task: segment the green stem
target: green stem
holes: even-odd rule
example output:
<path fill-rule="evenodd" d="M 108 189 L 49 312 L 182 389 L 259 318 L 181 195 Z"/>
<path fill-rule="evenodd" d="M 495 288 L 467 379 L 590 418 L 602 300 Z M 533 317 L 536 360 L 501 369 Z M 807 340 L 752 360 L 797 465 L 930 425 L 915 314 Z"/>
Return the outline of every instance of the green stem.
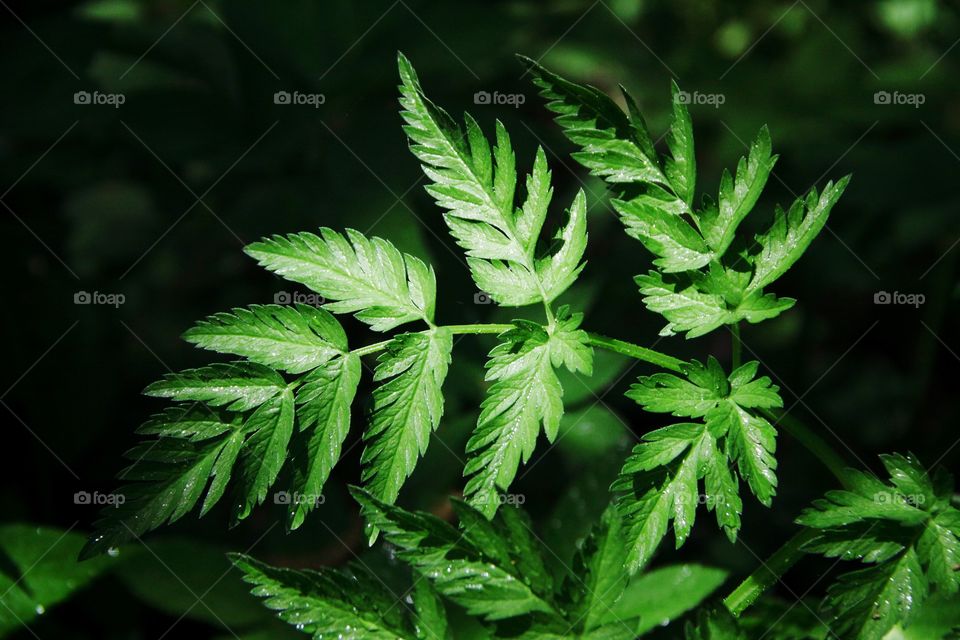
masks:
<path fill-rule="evenodd" d="M 352 350 L 350 353 L 357 356 L 363 356 L 375 353 L 384 350 L 391 340 L 386 340 Z"/>
<path fill-rule="evenodd" d="M 679 373 L 683 373 L 688 363 L 682 360 L 636 344 L 590 332 L 588 331 L 589 345 L 605 349 Z M 513 328 L 514 324 L 464 324 L 442 326 L 455 334 L 499 334 Z M 367 346 L 354 349 L 352 353 L 359 356 L 369 355 L 384 350 L 391 340 L 385 340 Z"/>
<path fill-rule="evenodd" d="M 822 438 L 797 419 L 785 414 L 777 414 L 763 409 L 762 414 L 773 423 L 782 425 L 785 430 L 819 459 L 837 478 L 843 486 L 849 487 L 847 465 L 843 458 Z M 654 365 L 678 373 L 684 373 L 687 363 L 682 360 L 636 344 L 590 332 L 588 332 L 589 345 L 604 349 Z M 444 327 L 455 334 L 499 334 L 513 328 L 513 324 L 466 324 L 464 325 L 449 325 Z M 380 342 L 353 350 L 353 354 L 360 356 L 376 353 L 386 348 L 391 340 L 385 340 Z"/>
<path fill-rule="evenodd" d="M 732 335 L 732 369 L 740 368 L 742 355 L 742 343 L 739 322 L 733 324 L 731 329 Z"/>
<path fill-rule="evenodd" d="M 781 576 L 804 556 L 803 546 L 818 534 L 815 530 L 805 529 L 796 534 L 755 571 L 731 592 L 723 601 L 728 610 L 736 617 L 740 616 L 742 612 L 755 602 L 765 590 L 779 580 Z"/>
<path fill-rule="evenodd" d="M 593 346 L 615 352 L 636 359 L 647 362 L 678 373 L 684 373 L 685 368 L 688 363 L 677 358 L 637 345 L 621 340 L 600 335 L 588 331 L 589 343 Z"/>
<path fill-rule="evenodd" d="M 455 334 L 498 334 L 508 330 L 515 326 L 511 324 L 466 324 L 462 325 L 452 325 L 442 326 Z M 377 353 L 385 349 L 392 339 L 389 339 L 352 350 L 351 353 L 358 356 L 363 356 Z M 439 328 L 432 325 L 431 329 Z"/>
<path fill-rule="evenodd" d="M 454 334 L 499 334 L 514 328 L 514 324 L 467 324 L 463 325 L 447 325 L 444 327 L 448 329 Z"/>
<path fill-rule="evenodd" d="M 810 528 L 796 534 L 755 571 L 749 576 L 725 599 L 724 603 L 734 616 L 738 617 L 742 612 L 756 601 L 764 591 L 775 583 L 780 577 L 803 557 L 802 546 L 818 534 Z M 848 466 L 843 458 L 822 438 L 799 420 L 785 413 L 778 415 L 770 410 L 761 410 L 762 415 L 775 424 L 779 424 L 799 442 L 810 451 L 828 468 L 844 487 L 851 488 Z"/>
<path fill-rule="evenodd" d="M 816 533 L 807 528 L 794 536 L 759 568 L 745 580 L 723 601 L 734 616 L 738 616 L 755 601 L 805 554 L 800 548 Z M 779 424 L 799 442 L 816 456 L 837 478 L 843 486 L 850 487 L 847 465 L 842 457 L 822 438 L 799 420 L 785 413 L 777 414 L 768 410 L 761 410 L 762 415 L 775 424 Z M 604 349 L 679 373 L 684 373 L 688 363 L 682 360 L 636 344 L 594 333 L 587 332 L 590 346 Z M 455 334 L 499 334 L 513 328 L 513 324 L 467 324 L 463 325 L 451 325 L 444 327 Z M 376 353 L 387 347 L 391 340 L 385 340 L 380 342 L 353 350 L 353 354 L 360 356 Z M 738 327 L 734 324 L 733 368 L 740 366 L 740 350 L 741 344 Z"/>
<path fill-rule="evenodd" d="M 841 455 L 834 449 L 820 436 L 801 421 L 785 413 L 778 414 L 768 410 L 761 409 L 760 413 L 775 425 L 779 424 L 796 440 L 813 454 L 839 481 L 846 488 L 850 488 L 849 471 L 849 466 Z"/>

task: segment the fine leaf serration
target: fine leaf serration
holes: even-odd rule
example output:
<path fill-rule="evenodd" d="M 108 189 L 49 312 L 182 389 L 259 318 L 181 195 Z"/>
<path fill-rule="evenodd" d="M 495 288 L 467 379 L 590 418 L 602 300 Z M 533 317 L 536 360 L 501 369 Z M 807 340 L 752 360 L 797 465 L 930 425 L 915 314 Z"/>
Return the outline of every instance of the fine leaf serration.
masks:
<path fill-rule="evenodd" d="M 412 153 L 421 161 L 425 173 L 432 182 L 426 189 L 446 212 L 444 218 L 458 244 L 466 250 L 468 263 L 476 285 L 503 306 L 521 306 L 538 302 L 549 304 L 569 287 L 583 268 L 582 259 L 587 240 L 585 195 L 582 190 L 578 192 L 569 210 L 568 220 L 550 244 L 551 253 L 539 257 L 537 248 L 553 192 L 544 152 L 538 148 L 532 172 L 526 180 L 527 194 L 520 207 L 515 204 L 517 180 L 514 155 L 508 134 L 501 123 L 496 124 L 496 143 L 492 148 L 475 120 L 465 114 L 465 131 L 461 129 L 448 114 L 425 97 L 414 69 L 401 53 L 399 57 L 402 116 L 407 123 L 404 128 L 410 140 Z"/>
<path fill-rule="evenodd" d="M 683 544 L 692 529 L 698 505 L 702 504 L 715 513 L 718 524 L 733 542 L 739 530 L 742 506 L 737 479 L 731 471 L 733 466 L 762 504 L 769 507 L 776 492 L 775 428 L 760 411 L 783 406 L 777 388 L 767 376 L 757 377 L 759 362 L 743 364 L 727 376 L 718 361 L 711 357 L 706 364 L 691 362 L 684 377 L 664 373 L 641 377 L 626 394 L 648 411 L 703 421 L 675 424 L 647 433 L 627 460 L 613 489 L 621 493 L 619 504 L 624 513 L 631 549 L 628 565 L 633 572 L 646 565 L 673 520 L 677 548 Z M 704 487 L 703 497 L 699 491 L 700 480 Z"/>
<path fill-rule="evenodd" d="M 771 151 L 770 133 L 764 126 L 733 173 L 723 171 L 716 201 L 705 194 L 699 207 L 694 206 L 696 167 L 692 125 L 683 94 L 673 85 L 671 122 L 667 135 L 668 154 L 659 155 L 633 98 L 622 88 L 627 113 L 600 90 L 566 80 L 528 59 L 522 58 L 567 137 L 581 149 L 572 156 L 612 186 L 613 204 L 629 235 L 637 239 L 653 254 L 656 269 L 635 278 L 647 308 L 668 320 L 660 335 L 683 333 L 689 338 L 699 337 L 727 324 L 760 322 L 775 317 L 793 306 L 794 300 L 763 291 L 795 263 L 826 223 L 828 215 L 850 179 L 827 183 L 820 195 L 815 188 L 794 202 L 787 213 L 777 209 L 771 229 L 755 239 L 737 236 L 740 225 L 756 205 L 778 158 Z"/>
<path fill-rule="evenodd" d="M 955 597 L 960 589 L 960 511 L 953 505 L 954 479 L 942 468 L 930 475 L 914 456 L 895 454 L 880 456 L 890 481 L 885 482 L 868 473 L 849 470 L 849 488 L 829 492 L 798 517 L 798 523 L 818 533 L 806 546 L 807 551 L 843 560 L 860 562 L 867 566 L 842 575 L 828 590 L 826 606 L 832 617 L 831 626 L 840 639 L 879 640 L 897 623 L 907 626 L 923 603 L 933 593 Z"/>
<path fill-rule="evenodd" d="M 468 617 L 495 636 L 552 639 L 628 640 L 648 631 L 657 620 L 643 620 L 652 574 L 634 575 L 647 566 L 672 524 L 677 548 L 691 535 L 699 504 L 704 504 L 732 542 L 741 527 L 741 482 L 766 507 L 777 493 L 776 413 L 783 405 L 776 385 L 736 351 L 729 374 L 716 358 L 690 362 L 581 329 L 583 314 L 558 301 L 585 268 L 588 202 L 582 189 L 573 194 L 561 220 L 548 220 L 555 190 L 544 150 L 538 148 L 522 181 L 509 135 L 498 121 L 491 142 L 471 115 L 461 125 L 426 97 L 412 65 L 399 55 L 400 101 L 406 134 L 454 240 L 464 249 L 474 283 L 502 307 L 542 306 L 543 320 L 515 319 L 506 324 L 443 325 L 438 322 L 434 268 L 381 238 L 332 229 L 272 236 L 245 248 L 266 270 L 318 293 L 322 305 L 256 305 L 210 316 L 185 333 L 184 339 L 202 349 L 241 358 L 174 373 L 147 387 L 146 394 L 175 402 L 139 429 L 148 439 L 130 451 L 123 507 L 107 510 L 85 552 L 89 556 L 182 517 L 196 506 L 205 515 L 229 492 L 234 524 L 248 517 L 282 483 L 272 502 L 284 505 L 288 529 L 297 529 L 322 501 L 324 487 L 343 452 L 366 356 L 378 354 L 364 433 L 360 487 L 352 489 L 372 542 L 380 534 L 412 571 L 409 600 L 398 602 L 387 585 L 361 569 L 302 571 L 274 568 L 242 555 L 231 557 L 253 589 L 281 618 L 316 637 L 451 638 L 456 621 Z M 645 305 L 668 322 L 661 333 L 700 336 L 720 327 L 774 318 L 795 303 L 765 290 L 794 264 L 823 227 L 847 183 L 846 177 L 773 212 L 772 226 L 754 239 L 743 237 L 741 224 L 755 208 L 777 161 L 765 126 L 733 172 L 723 172 L 716 197 L 697 198 L 698 177 L 692 120 L 681 91 L 674 83 L 665 151 L 657 150 L 635 101 L 624 91 L 625 110 L 598 89 L 572 83 L 526 60 L 562 130 L 578 148 L 573 157 L 612 187 L 612 205 L 629 234 L 653 254 L 650 272 L 636 277 Z M 936 593 L 957 593 L 957 574 L 943 569 L 959 559 L 958 520 L 944 480 L 929 481 L 912 458 L 889 457 L 890 486 L 858 475 L 853 489 L 831 494 L 802 517 L 801 523 L 820 532 L 806 550 L 873 564 L 841 579 L 829 596 L 839 627 L 852 638 L 877 638 L 894 623 L 910 621 L 913 605 Z M 626 394 L 644 410 L 683 419 L 643 434 L 611 488 L 615 497 L 592 532 L 567 551 L 573 567 L 546 551 L 526 514 L 508 503 L 521 465 L 531 460 L 541 433 L 556 443 L 564 410 L 561 368 L 587 379 L 593 373 L 593 347 L 606 348 L 670 370 L 641 377 Z M 458 334 L 496 334 L 498 343 L 489 353 L 476 427 L 467 440 L 462 500 L 451 501 L 457 524 L 395 504 L 444 416 L 444 387 Z M 741 637 L 736 620 L 726 615 L 706 615 L 686 629 L 689 638 Z M 373 344 L 351 349 L 345 331 L 333 314 L 350 314 L 376 332 L 392 332 Z M 658 607 L 670 618 L 694 607 L 716 584 L 698 596 Z M 863 497 L 880 486 L 900 497 L 892 504 L 867 506 Z M 928 506 L 900 503 L 919 494 Z M 875 532 L 862 531 L 867 520 L 880 521 Z"/>
<path fill-rule="evenodd" d="M 501 335 L 503 342 L 491 350 L 486 379 L 493 382 L 482 405 L 477 428 L 467 445 L 468 459 L 463 473 L 470 478 L 463 491 L 471 504 L 491 518 L 500 504 L 500 490 L 506 491 L 515 477 L 521 461 L 526 463 L 534 451 L 541 426 L 549 442 L 555 441 L 563 411 L 562 397 L 563 390 L 554 368 L 564 365 L 571 371 L 590 375 L 592 368 L 592 351 L 586 344 L 586 334 L 578 328 L 581 316 L 569 316 L 565 308 L 559 312 L 557 325 L 552 333 L 536 323 L 516 320 L 514 328 Z"/>

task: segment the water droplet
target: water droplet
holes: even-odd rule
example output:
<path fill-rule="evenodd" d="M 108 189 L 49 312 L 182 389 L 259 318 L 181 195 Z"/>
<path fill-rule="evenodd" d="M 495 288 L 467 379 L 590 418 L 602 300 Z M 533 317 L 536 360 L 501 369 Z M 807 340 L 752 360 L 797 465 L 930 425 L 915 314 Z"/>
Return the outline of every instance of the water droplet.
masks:
<path fill-rule="evenodd" d="M 43 615 L 45 612 L 45 608 L 43 605 L 38 603 L 35 608 L 35 611 L 37 615 Z"/>

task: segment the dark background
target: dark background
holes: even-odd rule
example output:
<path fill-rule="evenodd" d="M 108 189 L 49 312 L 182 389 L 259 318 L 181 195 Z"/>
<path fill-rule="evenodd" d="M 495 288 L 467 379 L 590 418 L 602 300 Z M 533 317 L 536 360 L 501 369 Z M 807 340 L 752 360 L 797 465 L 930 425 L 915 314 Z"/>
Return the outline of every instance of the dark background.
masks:
<path fill-rule="evenodd" d="M 468 108 L 489 133 L 497 117 L 511 130 L 521 171 L 529 170 L 537 143 L 546 147 L 556 184 L 555 203 L 568 203 L 581 185 L 590 195 L 588 266 L 570 299 L 587 312 L 586 327 L 684 357 L 729 356 L 729 334 L 722 329 L 695 341 L 656 338 L 663 321 L 643 308 L 631 278 L 650 263 L 641 246 L 625 235 L 606 202 L 603 185 L 580 169 L 513 55 L 521 52 L 572 78 L 612 91 L 620 81 L 637 97 L 656 138 L 666 128 L 671 77 L 689 92 L 723 94 L 724 104 L 692 106 L 699 164 L 698 191 L 715 193 L 721 170 L 733 166 L 762 123 L 769 124 L 780 162 L 748 226 L 764 228 L 774 205 L 850 172 L 855 177 L 818 241 L 774 290 L 799 302 L 775 321 L 743 329 L 747 350 L 781 386 L 786 405 L 854 464 L 877 467 L 876 453 L 912 450 L 926 463 L 956 466 L 958 342 L 956 335 L 960 133 L 958 4 L 931 0 L 732 2 L 697 0 L 510 2 L 253 2 L 104 0 L 78 4 L 3 0 L 0 67 L 0 191 L 2 195 L 4 370 L 0 386 L 7 488 L 0 500 L 3 520 L 89 530 L 96 512 L 73 502 L 74 491 L 109 491 L 137 424 L 162 405 L 138 394 L 162 374 L 211 360 L 177 338 L 197 318 L 236 306 L 272 302 L 276 293 L 296 289 L 258 269 L 240 247 L 266 234 L 344 226 L 383 236 L 435 265 L 438 275 L 438 322 L 499 322 L 519 314 L 474 303 L 475 288 L 407 149 L 396 106 L 396 52 L 401 49 L 416 66 L 427 94 L 455 115 Z M 266 616 L 227 570 L 222 551 L 245 550 L 274 563 L 308 567 L 341 562 L 362 551 L 359 522 L 343 487 L 358 480 L 360 446 L 344 457 L 327 487 L 327 503 L 300 531 L 287 537 L 271 504 L 232 531 L 222 506 L 201 522 L 194 515 L 146 538 L 155 554 L 132 550 L 128 564 L 30 625 L 39 637 L 145 638 L 193 636 L 220 637 L 263 628 Z M 562 557 L 605 504 L 607 482 L 636 436 L 667 421 L 641 412 L 621 394 L 646 367 L 603 356 L 593 382 L 567 381 L 568 436 L 538 460 L 516 485 L 546 539 Z M 771 512 L 747 499 L 742 543 L 729 546 L 706 513 L 680 556 L 667 540 L 657 563 L 694 560 L 746 574 L 790 535 L 792 517 L 833 482 L 817 460 L 784 433 L 779 441 L 781 492 Z M 435 508 L 461 488 L 462 450 L 483 394 L 482 363 L 493 339 L 469 337 L 458 345 L 447 385 L 447 412 L 436 440 L 400 497 L 404 505 Z M 822 594 L 824 565 L 810 561 L 791 573 L 781 596 Z M 523 94 L 520 107 L 473 104 L 477 91 Z M 273 104 L 276 91 L 324 94 L 322 106 Z M 123 94 L 122 106 L 74 104 L 77 91 Z M 925 295 L 920 307 L 874 304 L 879 291 Z M 74 304 L 80 291 L 124 295 L 121 306 Z M 877 91 L 922 96 L 923 105 L 876 104 Z M 379 340 L 351 317 L 342 319 L 355 346 Z M 358 440 L 369 375 L 360 391 L 351 444 Z"/>

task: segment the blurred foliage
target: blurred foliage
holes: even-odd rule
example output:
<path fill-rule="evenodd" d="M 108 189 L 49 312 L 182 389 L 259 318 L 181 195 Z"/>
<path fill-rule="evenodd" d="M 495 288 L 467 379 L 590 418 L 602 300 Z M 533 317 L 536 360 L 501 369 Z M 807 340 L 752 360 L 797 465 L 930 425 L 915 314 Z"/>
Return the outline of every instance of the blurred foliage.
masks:
<path fill-rule="evenodd" d="M 0 73 L 8 89 L 0 105 L 0 188 L 8 263 L 2 309 L 8 335 L 2 397 L 9 467 L 27 470 L 1 498 L 5 520 L 86 530 L 95 508 L 73 502 L 75 491 L 108 491 L 134 428 L 159 406 L 137 393 L 162 374 L 207 361 L 177 338 L 196 318 L 239 305 L 269 301 L 290 286 L 256 268 L 239 247 L 265 234 L 348 226 L 383 236 L 436 265 L 442 322 L 501 321 L 521 314 L 481 304 L 404 142 L 396 101 L 395 52 L 402 49 L 415 64 L 430 95 L 454 113 L 468 108 L 488 132 L 499 117 L 512 133 L 519 158 L 530 158 L 536 143 L 546 146 L 562 202 L 584 185 L 590 201 L 588 268 L 568 300 L 590 310 L 587 327 L 683 356 L 729 355 L 723 331 L 697 342 L 657 338 L 660 320 L 643 310 L 630 276 L 645 270 L 650 258 L 619 229 L 601 184 L 581 171 L 512 54 L 524 53 L 566 75 L 612 91 L 621 81 L 638 97 L 654 131 L 665 129 L 671 76 L 688 92 L 723 93 L 722 106 L 693 106 L 702 183 L 711 185 L 740 155 L 761 124 L 768 123 L 780 161 L 760 210 L 768 210 L 830 177 L 852 172 L 855 178 L 825 232 L 780 287 L 799 304 L 777 321 L 743 331 L 748 357 L 759 358 L 782 388 L 788 409 L 813 425 L 855 464 L 884 451 L 912 449 L 924 462 L 956 466 L 958 406 L 953 394 L 960 346 L 950 329 L 956 325 L 960 140 L 958 5 L 934 0 L 723 2 L 715 0 L 588 0 L 465 2 L 266 2 L 94 0 L 82 3 L 4 3 Z M 342 488 L 359 473 L 359 447 L 350 449 L 329 483 L 326 503 L 295 535 L 283 535 L 280 510 L 268 505 L 231 532 L 221 509 L 201 525 L 191 518 L 173 528 L 183 544 L 152 537 L 128 561 L 67 603 L 28 622 L 39 637 L 150 638 L 176 623 L 174 635 L 230 636 L 231 623 L 273 639 L 279 632 L 259 628 L 251 599 L 233 602 L 238 576 L 229 574 L 204 594 L 227 568 L 221 550 L 247 551 L 274 564 L 309 566 L 341 563 L 359 553 L 376 568 L 392 561 L 364 549 L 356 509 Z M 643 366 L 611 356 L 590 380 L 565 379 L 569 413 L 559 447 L 539 450 L 515 487 L 563 562 L 606 502 L 609 480 L 635 436 L 663 423 L 621 396 Z M 807 452 L 785 436 L 780 441 L 781 492 L 772 512 L 749 505 L 740 544 L 733 547 L 707 526 L 696 531 L 683 558 L 742 575 L 790 535 L 792 517 L 832 482 Z M 447 513 L 446 495 L 463 487 L 456 470 L 483 391 L 482 364 L 491 337 L 459 343 L 446 389 L 448 415 L 400 503 Z M 826 565 L 810 561 L 790 574 L 785 599 L 816 585 Z M 878 291 L 925 294 L 921 307 L 873 304 Z M 73 304 L 78 291 L 124 294 L 121 307 Z M 524 94 L 520 107 L 473 103 L 477 91 Z M 274 104 L 277 91 L 324 94 L 322 106 Z M 123 93 L 123 105 L 75 104 L 74 93 Z M 877 104 L 875 93 L 922 94 L 923 105 Z M 362 335 L 353 319 L 344 319 L 351 336 Z M 369 394 L 369 376 L 357 397 Z"/>

